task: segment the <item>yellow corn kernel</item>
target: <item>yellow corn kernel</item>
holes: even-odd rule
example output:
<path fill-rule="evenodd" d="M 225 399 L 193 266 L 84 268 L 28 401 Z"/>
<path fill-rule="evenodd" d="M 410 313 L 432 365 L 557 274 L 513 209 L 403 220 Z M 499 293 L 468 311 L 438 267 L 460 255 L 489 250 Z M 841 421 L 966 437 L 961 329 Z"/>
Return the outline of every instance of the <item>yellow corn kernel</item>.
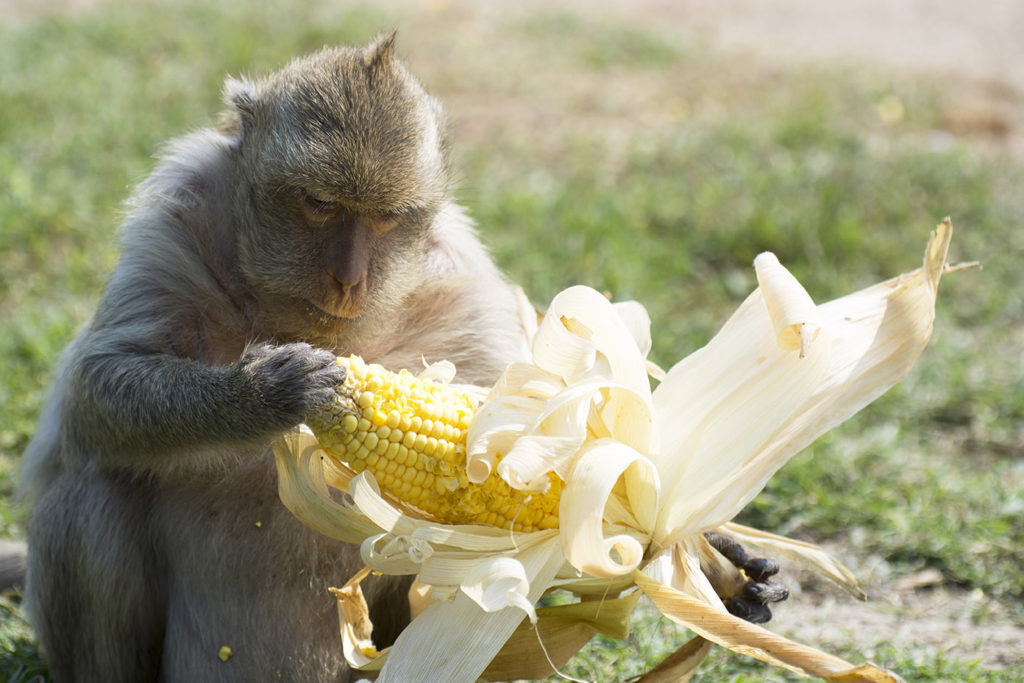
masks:
<path fill-rule="evenodd" d="M 549 475 L 550 487 L 545 494 L 514 489 L 494 473 L 478 485 L 469 483 L 465 471 L 467 429 L 476 406 L 468 396 L 439 383 L 418 380 L 408 372 L 393 373 L 354 356 L 338 359 L 338 364 L 346 369 L 346 381 L 338 387 L 336 400 L 316 410 L 306 420 L 327 453 L 356 470 L 371 472 L 383 492 L 439 521 L 456 524 L 485 524 L 518 531 L 558 528 L 558 503 L 564 484 L 556 475 Z"/>
<path fill-rule="evenodd" d="M 377 445 L 379 439 L 375 432 L 370 432 L 365 435 L 363 443 L 368 449 L 373 450 Z"/>

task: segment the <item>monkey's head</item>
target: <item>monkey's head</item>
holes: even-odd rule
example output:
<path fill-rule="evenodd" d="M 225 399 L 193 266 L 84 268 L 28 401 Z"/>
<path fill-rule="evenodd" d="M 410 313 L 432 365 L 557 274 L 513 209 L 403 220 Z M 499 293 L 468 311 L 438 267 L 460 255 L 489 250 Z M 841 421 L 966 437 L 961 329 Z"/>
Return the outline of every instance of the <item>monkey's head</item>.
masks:
<path fill-rule="evenodd" d="M 443 148 L 444 124 L 439 105 L 395 58 L 392 35 L 363 48 L 326 49 L 298 60 L 262 81 L 228 80 L 225 95 L 232 109 L 223 130 L 237 139 L 239 237 L 238 255 L 241 271 L 282 335 L 303 329 L 316 338 L 341 334 L 356 321 L 375 318 L 378 311 L 392 310 L 418 278 L 405 276 L 419 267 L 429 227 L 449 192 Z"/>

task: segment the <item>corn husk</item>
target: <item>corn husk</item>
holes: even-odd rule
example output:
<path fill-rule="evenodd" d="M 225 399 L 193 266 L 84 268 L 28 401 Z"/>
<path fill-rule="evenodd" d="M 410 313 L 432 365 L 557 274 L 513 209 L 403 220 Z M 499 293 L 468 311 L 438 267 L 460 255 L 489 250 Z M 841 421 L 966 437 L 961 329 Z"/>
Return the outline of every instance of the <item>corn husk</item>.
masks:
<path fill-rule="evenodd" d="M 697 671 L 699 667 L 711 650 L 713 644 L 704 638 L 697 636 L 688 641 L 652 669 L 639 678 L 635 683 L 687 683 Z"/>
<path fill-rule="evenodd" d="M 922 268 L 819 306 L 771 253 L 754 261 L 759 285 L 709 343 L 662 374 L 645 361 L 650 345 L 649 321 L 638 303 L 612 304 L 594 290 L 576 286 L 557 295 L 533 337 L 531 362 L 512 364 L 490 392 L 470 428 L 467 470 L 473 480 L 499 475 L 514 487 L 539 491 L 551 472 L 565 481 L 557 530 L 517 533 L 487 527 L 446 525 L 422 518 L 416 510 L 381 494 L 372 476 L 348 472 L 338 463 L 323 464 L 312 435 L 299 429 L 276 447 L 282 500 L 300 519 L 338 539 L 361 541 L 363 560 L 377 572 L 417 575 L 431 601 L 381 659 L 380 680 L 475 681 L 508 642 L 511 654 L 526 646 L 528 632 L 551 644 L 543 669 L 563 661 L 594 625 L 582 612 L 561 611 L 556 621 L 532 606 L 549 587 L 560 587 L 585 595 L 613 595 L 634 585 L 671 619 L 694 630 L 699 637 L 650 674 L 652 680 L 691 676 L 711 642 L 789 669 L 833 681 L 895 681 L 898 677 L 868 663 L 857 665 L 788 640 L 728 614 L 718 593 L 733 577 L 701 535 L 718 527 L 757 547 L 800 560 L 860 598 L 864 596 L 849 571 L 817 547 L 729 523 L 791 456 L 888 389 L 908 372 L 930 337 L 938 284 L 953 228 L 947 219 L 931 236 Z M 360 652 L 367 651 L 356 610 L 350 638 Z M 346 490 L 352 501 L 341 503 L 330 496 L 329 488 Z M 492 674 L 509 674 L 503 655 Z M 662 379 L 652 393 L 647 373 Z M 450 380 L 450 368 L 429 372 Z M 379 665 L 352 657 L 353 666 Z"/>
<path fill-rule="evenodd" d="M 608 598 L 541 608 L 537 610 L 536 624 L 523 620 L 483 673 L 481 678 L 494 681 L 518 679 L 541 679 L 554 675 L 585 644 L 595 635 L 599 634 L 615 639 L 628 638 L 630 614 L 641 594 L 636 590 L 621 598 Z"/>

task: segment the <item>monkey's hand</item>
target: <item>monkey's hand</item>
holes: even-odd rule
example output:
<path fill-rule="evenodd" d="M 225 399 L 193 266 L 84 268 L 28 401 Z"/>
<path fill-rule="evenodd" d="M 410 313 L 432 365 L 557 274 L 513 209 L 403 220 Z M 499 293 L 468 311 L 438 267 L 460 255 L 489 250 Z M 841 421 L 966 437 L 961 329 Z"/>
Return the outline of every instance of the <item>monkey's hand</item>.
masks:
<path fill-rule="evenodd" d="M 305 343 L 292 343 L 278 346 L 267 344 L 254 345 L 247 348 L 236 367 L 251 385 L 260 408 L 260 412 L 272 428 L 287 429 L 301 422 L 311 409 L 334 398 L 336 386 L 344 383 L 346 376 L 345 370 L 336 364 L 336 356 L 331 352 L 315 348 Z"/>
<path fill-rule="evenodd" d="M 721 533 L 709 532 L 704 534 L 707 541 L 742 573 L 746 580 L 739 586 L 720 594 L 727 609 L 731 614 L 756 624 L 769 622 L 772 616 L 769 604 L 780 602 L 788 598 L 789 592 L 785 586 L 770 580 L 779 570 L 778 564 L 769 558 L 750 558 L 743 546 L 730 536 Z"/>

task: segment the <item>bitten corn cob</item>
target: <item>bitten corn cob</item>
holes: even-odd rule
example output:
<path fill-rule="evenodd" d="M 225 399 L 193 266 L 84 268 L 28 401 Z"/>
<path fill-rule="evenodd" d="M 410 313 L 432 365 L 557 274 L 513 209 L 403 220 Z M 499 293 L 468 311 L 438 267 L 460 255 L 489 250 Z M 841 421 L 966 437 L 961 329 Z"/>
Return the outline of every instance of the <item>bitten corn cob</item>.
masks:
<path fill-rule="evenodd" d="M 469 483 L 465 470 L 467 429 L 475 407 L 469 396 L 437 382 L 419 380 L 404 370 L 397 374 L 353 356 L 336 361 L 348 371 L 344 385 L 337 387 L 338 397 L 307 417 L 307 423 L 325 450 L 357 472 L 370 471 L 383 491 L 445 523 L 489 525 L 523 532 L 558 527 L 558 503 L 564 483 L 552 474 L 550 487 L 545 494 L 514 489 L 493 472 L 480 484 Z"/>

